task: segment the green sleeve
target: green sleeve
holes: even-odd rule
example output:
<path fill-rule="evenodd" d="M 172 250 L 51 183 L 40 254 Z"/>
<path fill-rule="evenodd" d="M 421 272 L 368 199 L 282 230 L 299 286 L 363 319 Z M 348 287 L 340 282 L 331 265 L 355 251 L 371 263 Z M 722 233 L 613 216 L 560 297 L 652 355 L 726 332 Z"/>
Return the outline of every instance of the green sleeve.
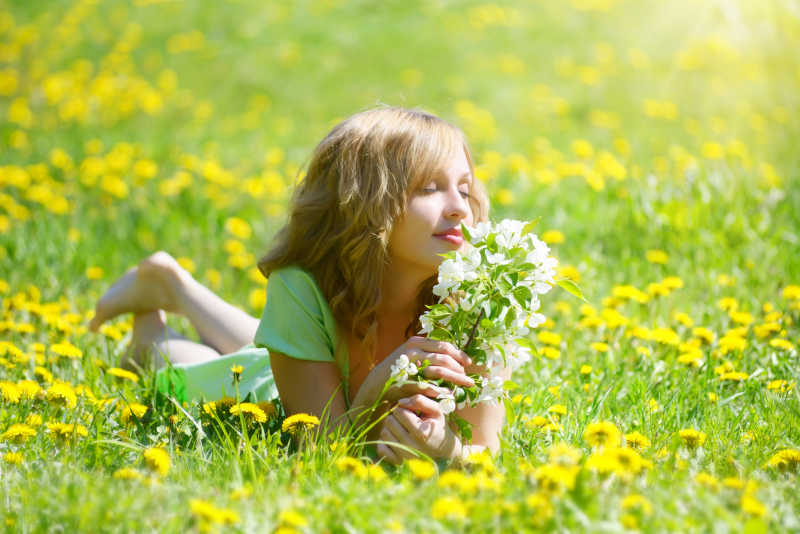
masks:
<path fill-rule="evenodd" d="M 308 272 L 294 266 L 273 271 L 268 279 L 266 304 L 254 340 L 255 346 L 266 348 L 271 352 L 278 352 L 293 358 L 326 362 L 336 362 L 335 354 L 338 344 L 336 324 L 326 300 L 314 279 Z"/>

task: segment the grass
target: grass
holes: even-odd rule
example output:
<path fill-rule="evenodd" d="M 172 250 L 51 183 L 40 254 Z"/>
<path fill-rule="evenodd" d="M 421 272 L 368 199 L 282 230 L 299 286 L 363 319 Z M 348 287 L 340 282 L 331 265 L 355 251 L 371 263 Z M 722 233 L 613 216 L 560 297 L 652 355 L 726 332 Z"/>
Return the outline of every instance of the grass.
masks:
<path fill-rule="evenodd" d="M 476 2 L 6 2 L 0 15 L 0 383 L 32 379 L 43 389 L 34 398 L 14 401 L 6 385 L 0 406 L 0 434 L 34 414 L 42 417 L 29 440 L 0 440 L 3 527 L 10 531 L 682 531 L 790 532 L 798 529 L 797 461 L 784 470 L 766 465 L 778 451 L 800 449 L 800 301 L 790 287 L 799 284 L 798 19 L 783 2 L 659 2 L 592 1 L 481 4 Z M 407 464 L 397 469 L 370 463 L 367 448 L 335 439 L 298 450 L 279 429 L 280 420 L 249 428 L 226 416 L 222 425 L 194 405 L 183 408 L 153 398 L 150 374 L 135 382 L 108 374 L 123 352 L 130 330 L 130 317 L 117 320 L 102 336 L 86 333 L 87 318 L 100 294 L 123 270 L 159 248 L 178 256 L 210 288 L 257 316 L 263 306 L 264 282 L 252 271 L 285 217 L 291 187 L 313 147 L 339 118 L 378 103 L 420 106 L 438 113 L 466 130 L 474 152 L 476 171 L 491 190 L 494 218 L 539 219 L 540 234 L 554 229 L 552 251 L 580 286 L 595 312 L 558 289 L 546 297 L 543 309 L 552 322 L 541 328 L 559 334 L 557 358 L 540 357 L 512 378 L 502 452 L 495 459 L 474 458 L 464 466 Z M 645 465 L 604 461 L 585 434 L 588 425 L 609 420 L 622 432 L 644 434 L 651 444 L 638 452 Z M 148 467 L 143 451 L 158 446 L 167 452 L 171 466 L 164 476 Z M 78 389 L 74 407 L 63 407 L 52 393 L 56 378 Z M 682 286 L 650 286 L 646 302 L 613 295 L 631 285 L 647 294 L 649 285 L 678 277 Z M 83 424 L 87 434 L 61 437 L 47 423 Z M 225 223 L 234 216 L 248 221 L 251 236 L 231 234 Z M 703 446 L 692 448 L 679 436 L 687 428 L 707 434 Z M 122 422 L 124 407 L 143 403 L 147 414 Z M 698 325 L 712 330 L 711 342 L 693 347 Z M 576 472 L 558 444 L 567 444 L 580 453 Z M 81 354 L 66 357 L 54 345 L 68 340 Z M 745 348 L 726 351 L 722 340 L 739 337 Z M 699 349 L 698 365 L 679 363 L 683 355 Z M 721 380 L 726 364 L 747 378 Z M 647 261 L 648 250 L 665 252 L 666 263 Z M 194 335 L 180 318 L 169 319 L 180 331 Z"/>

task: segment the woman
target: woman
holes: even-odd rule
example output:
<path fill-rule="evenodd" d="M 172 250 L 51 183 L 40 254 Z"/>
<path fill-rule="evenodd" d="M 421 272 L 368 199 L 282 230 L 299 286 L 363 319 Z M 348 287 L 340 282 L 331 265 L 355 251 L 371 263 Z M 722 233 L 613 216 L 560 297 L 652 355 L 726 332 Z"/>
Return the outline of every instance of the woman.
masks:
<path fill-rule="evenodd" d="M 488 202 L 483 187 L 474 177 L 469 150 L 463 132 L 441 119 L 419 110 L 383 107 L 358 113 L 337 125 L 315 148 L 305 177 L 295 192 L 287 225 L 278 233 L 273 248 L 258 264 L 268 281 L 268 298 L 260 322 L 202 287 L 165 252 L 155 254 L 127 272 L 99 301 L 91 329 L 122 312 L 134 312 L 133 355 L 141 360 L 151 348 L 167 357 L 172 368 L 159 371 L 161 382 L 186 397 L 220 397 L 223 389 L 231 390 L 229 367 L 243 364 L 239 395 L 265 398 L 278 394 L 287 413 L 327 414 L 331 426 L 345 423 L 347 414 L 360 414 L 384 400 L 393 411 L 380 422 L 379 439 L 396 442 L 438 458 L 453 458 L 484 447 L 497 450 L 503 418 L 503 407 L 491 402 L 457 412 L 473 425 L 473 444 L 463 444 L 434 399 L 442 392 L 436 387 L 405 386 L 384 391 L 393 362 L 404 353 L 413 361 L 430 360 L 425 376 L 464 386 L 473 385 L 464 368 L 472 365 L 465 353 L 450 344 L 412 335 L 419 329 L 418 317 L 434 299 L 432 291 L 442 253 L 458 249 L 464 244 L 459 227 L 488 219 Z M 203 344 L 193 343 L 167 328 L 164 312 L 181 313 L 195 326 Z M 402 448 L 382 443 L 377 453 L 395 463 L 410 455 Z"/>

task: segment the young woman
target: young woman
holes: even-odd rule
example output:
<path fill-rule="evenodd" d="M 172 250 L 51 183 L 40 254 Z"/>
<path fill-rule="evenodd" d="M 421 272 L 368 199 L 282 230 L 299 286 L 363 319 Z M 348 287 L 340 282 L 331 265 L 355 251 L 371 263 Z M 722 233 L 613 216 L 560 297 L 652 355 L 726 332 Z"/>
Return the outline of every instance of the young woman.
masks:
<path fill-rule="evenodd" d="M 306 175 L 295 191 L 288 222 L 276 237 L 272 250 L 258 263 L 268 280 L 266 305 L 260 321 L 221 299 L 195 280 L 164 251 L 154 254 L 129 271 L 99 300 L 91 329 L 122 312 L 134 312 L 132 354 L 139 364 L 152 348 L 157 365 L 168 359 L 171 365 L 158 371 L 161 387 L 182 398 L 218 398 L 233 391 L 231 365 L 244 366 L 238 393 L 262 400 L 279 396 L 287 413 L 327 414 L 330 425 L 344 424 L 348 414 L 360 414 L 380 400 L 389 404 L 390 414 L 381 421 L 376 438 L 422 451 L 435 458 L 454 458 L 480 448 L 498 449 L 503 407 L 491 402 L 457 412 L 473 424 L 473 444 L 463 444 L 434 399 L 442 392 L 436 387 L 403 386 L 384 391 L 393 362 L 404 353 L 413 361 L 431 361 L 424 374 L 459 385 L 473 385 L 465 373 L 472 361 L 455 346 L 413 335 L 420 329 L 418 317 L 434 299 L 432 291 L 442 254 L 462 247 L 461 222 L 470 225 L 488 218 L 488 201 L 481 183 L 475 180 L 470 153 L 462 131 L 425 111 L 383 107 L 355 114 L 334 127 L 314 150 Z M 195 326 L 202 345 L 181 337 L 165 325 L 165 312 L 183 314 Z M 404 448 L 378 445 L 379 455 L 396 464 L 409 456 Z"/>

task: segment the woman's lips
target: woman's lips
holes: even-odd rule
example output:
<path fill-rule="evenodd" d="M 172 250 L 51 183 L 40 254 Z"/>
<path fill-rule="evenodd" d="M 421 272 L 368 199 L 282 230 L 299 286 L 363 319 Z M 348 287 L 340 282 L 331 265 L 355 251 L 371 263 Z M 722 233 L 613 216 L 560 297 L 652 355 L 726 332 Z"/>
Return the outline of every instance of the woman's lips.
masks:
<path fill-rule="evenodd" d="M 464 240 L 463 236 L 460 231 L 449 231 L 442 233 L 438 234 L 434 234 L 434 237 L 441 239 L 450 243 L 456 246 L 460 246 L 463 244 Z"/>

